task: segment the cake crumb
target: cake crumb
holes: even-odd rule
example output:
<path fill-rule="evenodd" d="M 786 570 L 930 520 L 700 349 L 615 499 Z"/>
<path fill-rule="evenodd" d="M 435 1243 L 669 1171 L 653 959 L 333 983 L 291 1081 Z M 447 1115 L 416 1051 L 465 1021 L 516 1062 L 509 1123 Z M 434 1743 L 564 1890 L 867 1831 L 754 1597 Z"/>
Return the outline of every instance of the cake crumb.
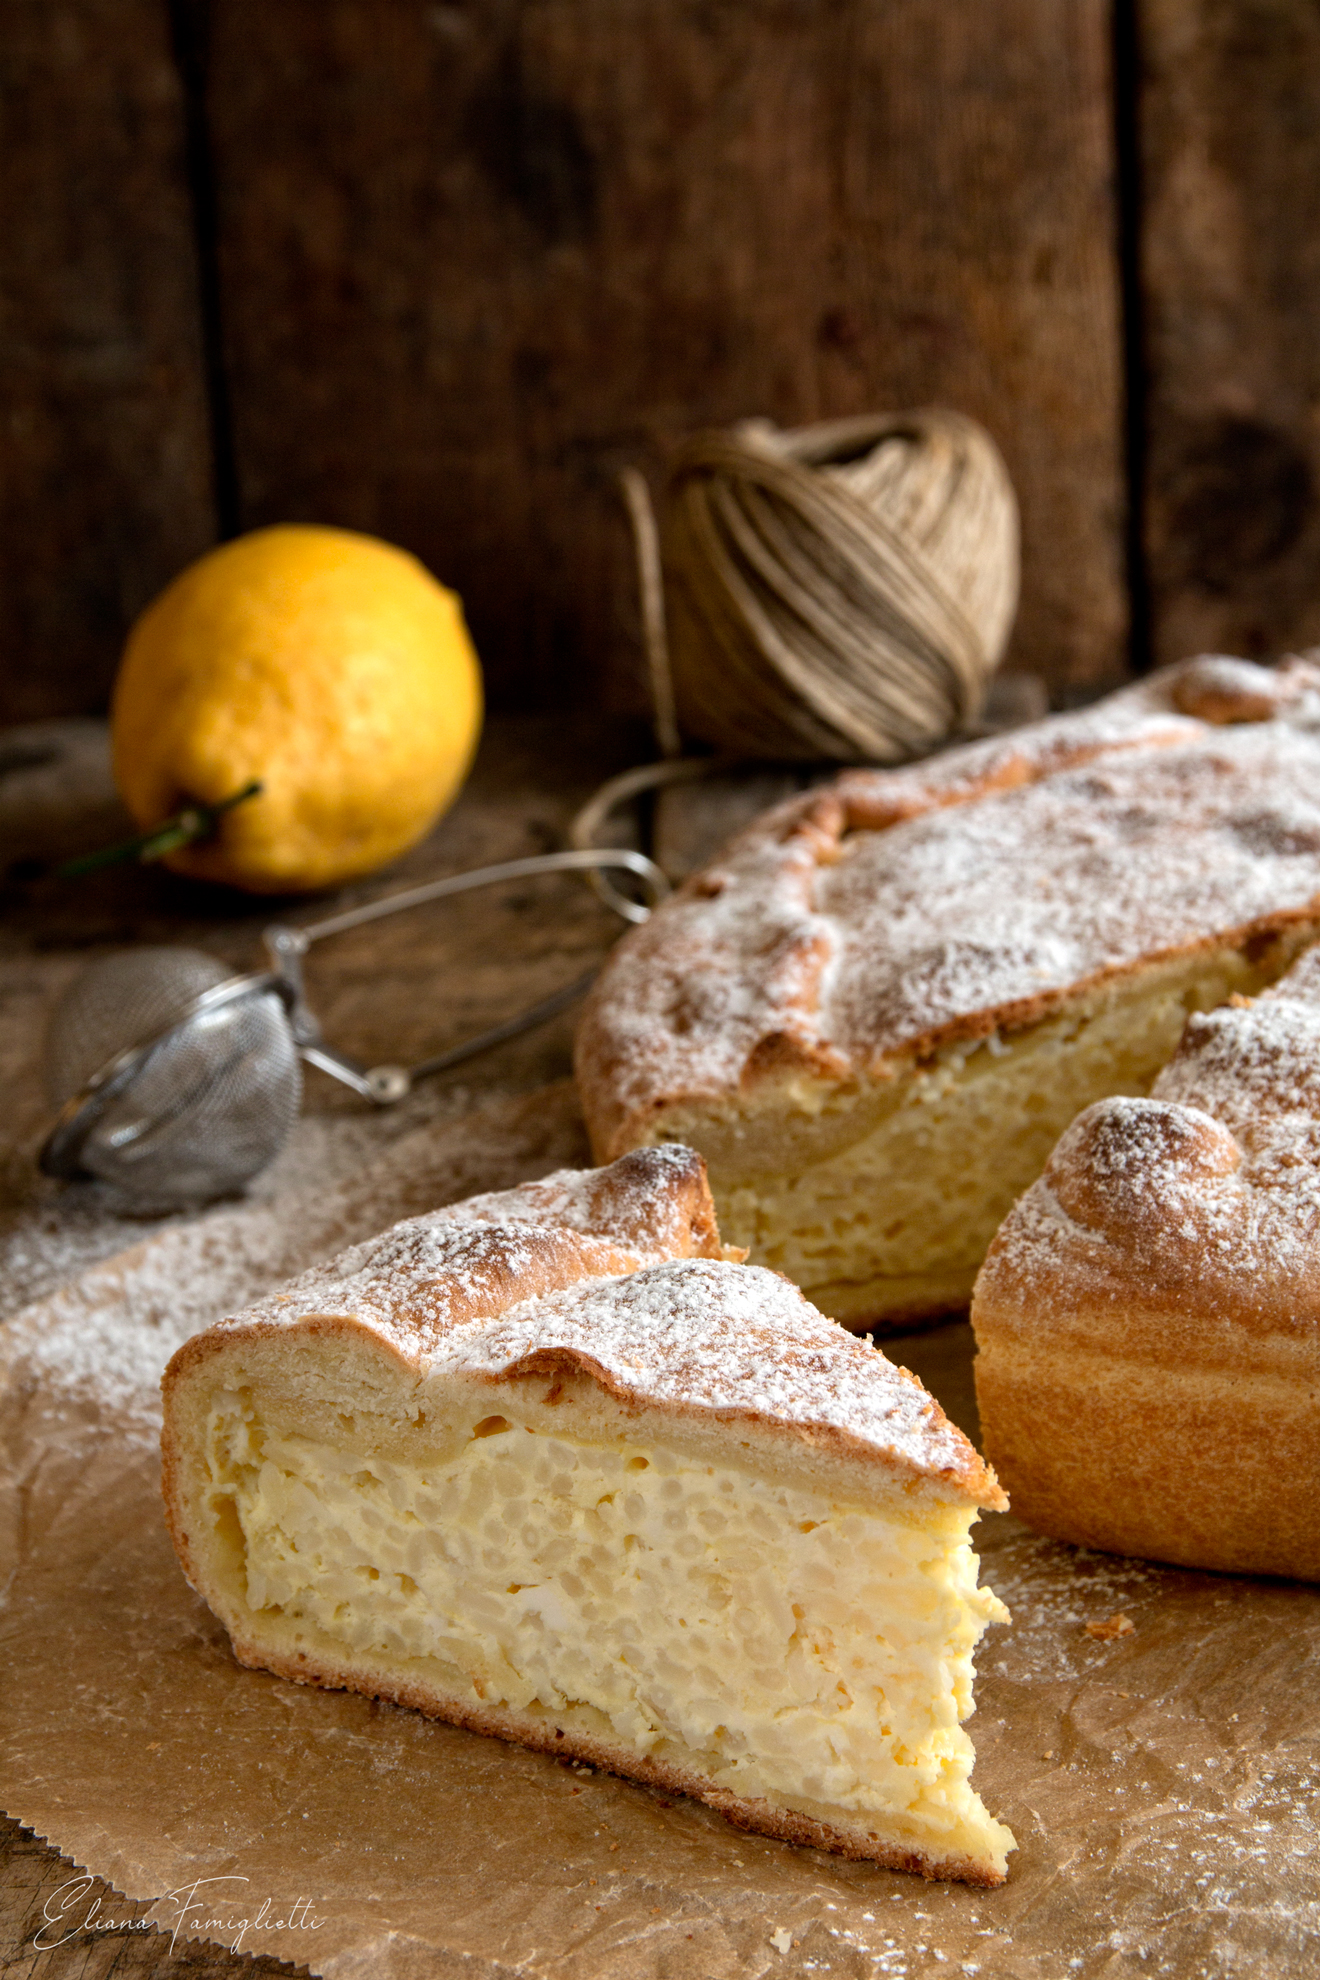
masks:
<path fill-rule="evenodd" d="M 783 1957 L 792 1949 L 793 1940 L 790 1931 L 786 1928 L 778 1928 L 771 1934 L 770 1942 Z"/>
<path fill-rule="evenodd" d="M 1084 1626 L 1087 1633 L 1095 1639 L 1113 1639 L 1134 1633 L 1136 1627 L 1127 1615 L 1118 1613 L 1104 1621 L 1098 1622 L 1087 1622 Z"/>

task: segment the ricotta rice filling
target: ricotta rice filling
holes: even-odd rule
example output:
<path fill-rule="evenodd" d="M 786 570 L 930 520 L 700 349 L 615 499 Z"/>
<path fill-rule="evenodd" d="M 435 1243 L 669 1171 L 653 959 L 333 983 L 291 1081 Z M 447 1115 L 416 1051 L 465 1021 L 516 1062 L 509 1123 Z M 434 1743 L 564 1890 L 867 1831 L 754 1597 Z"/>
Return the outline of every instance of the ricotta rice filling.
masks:
<path fill-rule="evenodd" d="M 924 1495 L 907 1519 L 832 1501 L 824 1494 L 651 1445 L 596 1446 L 493 1414 L 431 1462 L 403 1462 L 329 1444 L 263 1420 L 249 1393 L 218 1397 L 208 1424 L 209 1507 L 234 1544 L 236 1575 L 256 1624 L 281 1620 L 294 1644 L 343 1646 L 356 1658 L 488 1710 L 510 1709 L 608 1737 L 640 1755 L 694 1769 L 723 1789 L 831 1821 L 877 1818 L 927 1851 L 1003 1855 L 1012 1839 L 969 1787 L 973 1745 L 959 1722 L 971 1712 L 972 1652 L 987 1622 L 1007 1616 L 994 1594 L 977 1588 L 977 1561 L 967 1537 L 975 1509 Z"/>
<path fill-rule="evenodd" d="M 821 1310 L 854 1326 L 884 1315 L 964 1304 L 989 1243 L 1018 1196 L 1038 1177 L 1059 1136 L 1080 1111 L 1100 1097 L 1144 1094 L 1175 1052 L 1189 1013 L 1223 1004 L 1235 991 L 1254 995 L 1288 956 L 1281 944 L 1265 968 L 1230 950 L 1105 985 L 1075 1006 L 1015 1035 L 947 1048 L 932 1063 L 868 1094 L 855 1086 L 839 1092 L 803 1081 L 790 1094 L 799 1116 L 797 1162 L 787 1176 L 764 1165 L 779 1158 L 785 1101 L 774 1094 L 739 1110 L 672 1110 L 654 1132 L 697 1147 L 707 1155 L 722 1234 L 758 1262 L 791 1278 Z M 813 1129 L 822 1149 L 814 1159 L 808 1139 Z"/>

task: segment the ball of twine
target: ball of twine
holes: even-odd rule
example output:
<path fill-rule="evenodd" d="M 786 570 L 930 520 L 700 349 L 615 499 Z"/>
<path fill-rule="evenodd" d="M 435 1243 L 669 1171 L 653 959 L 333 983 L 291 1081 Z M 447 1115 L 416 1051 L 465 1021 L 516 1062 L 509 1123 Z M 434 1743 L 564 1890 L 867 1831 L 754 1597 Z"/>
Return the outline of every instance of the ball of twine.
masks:
<path fill-rule="evenodd" d="M 743 756 L 895 762 L 921 754 L 975 721 L 1011 628 L 1018 590 L 1018 516 L 1012 485 L 995 443 L 973 420 L 954 412 L 931 409 L 846 419 L 786 431 L 760 420 L 694 438 L 683 449 L 672 472 L 663 540 L 668 587 L 661 580 L 659 548 L 640 477 L 629 476 L 626 491 L 636 531 L 646 637 L 661 745 L 672 757 L 682 732 Z"/>

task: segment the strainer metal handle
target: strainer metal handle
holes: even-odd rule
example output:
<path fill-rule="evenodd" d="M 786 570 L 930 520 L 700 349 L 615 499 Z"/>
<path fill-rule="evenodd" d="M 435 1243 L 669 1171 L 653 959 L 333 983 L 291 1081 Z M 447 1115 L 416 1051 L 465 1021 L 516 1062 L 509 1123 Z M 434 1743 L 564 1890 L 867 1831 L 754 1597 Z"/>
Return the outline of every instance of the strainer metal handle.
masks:
<path fill-rule="evenodd" d="M 273 926 L 265 931 L 270 968 L 226 978 L 213 958 L 185 949 L 145 949 L 93 963 L 67 991 L 47 1031 L 47 1079 L 61 1111 L 38 1159 L 46 1172 L 65 1181 L 93 1175 L 157 1210 L 193 1207 L 242 1187 L 278 1154 L 297 1114 L 301 1089 L 300 1060 L 314 1064 L 381 1106 L 402 1099 L 417 1078 L 449 1067 L 542 1021 L 585 989 L 588 975 L 510 1018 L 413 1067 L 364 1067 L 326 1042 L 303 989 L 302 958 L 314 941 L 413 907 L 491 884 L 554 872 L 616 869 L 636 875 L 657 904 L 671 890 L 656 864 L 630 849 L 579 849 L 509 861 L 409 889 L 300 927 Z M 650 908 L 618 894 L 612 904 L 628 920 L 645 921 Z"/>
<path fill-rule="evenodd" d="M 395 913 L 499 882 L 557 872 L 611 869 L 632 873 L 640 879 L 656 905 L 672 891 L 660 867 L 632 849 L 580 849 L 508 861 L 412 888 L 300 927 L 274 925 L 264 932 L 271 968 L 224 979 L 179 1004 L 168 1023 L 134 1039 L 88 1077 L 64 1104 L 39 1155 L 41 1169 L 53 1177 L 68 1181 L 84 1175 L 83 1158 L 88 1143 L 114 1102 L 127 1092 L 152 1058 L 184 1033 L 248 999 L 276 998 L 284 1010 L 295 1053 L 380 1106 L 402 1100 L 417 1079 L 446 1069 L 549 1018 L 582 993 L 594 976 L 594 970 L 513 1016 L 412 1067 L 386 1065 L 368 1068 L 327 1043 L 305 995 L 301 961 L 313 942 Z M 156 1123 L 150 1114 L 121 1123 L 113 1132 L 116 1147 L 147 1137 Z M 629 921 L 645 921 L 651 908 L 617 893 L 612 905 Z"/>
<path fill-rule="evenodd" d="M 404 1098 L 416 1080 L 440 1072 L 545 1021 L 576 999 L 595 978 L 595 968 L 539 1002 L 437 1055 L 407 1068 L 388 1064 L 369 1068 L 325 1042 L 319 1023 L 307 1004 L 301 962 L 312 943 L 398 912 L 503 881 L 556 872 L 614 870 L 630 872 L 643 882 L 651 896 L 650 905 L 634 902 L 615 890 L 610 905 L 626 919 L 639 924 L 673 891 L 660 866 L 632 849 L 592 849 L 524 857 L 431 882 L 297 928 L 277 923 L 265 931 L 264 939 L 273 967 L 268 979 L 283 996 L 300 1057 L 379 1105 L 390 1105 Z"/>

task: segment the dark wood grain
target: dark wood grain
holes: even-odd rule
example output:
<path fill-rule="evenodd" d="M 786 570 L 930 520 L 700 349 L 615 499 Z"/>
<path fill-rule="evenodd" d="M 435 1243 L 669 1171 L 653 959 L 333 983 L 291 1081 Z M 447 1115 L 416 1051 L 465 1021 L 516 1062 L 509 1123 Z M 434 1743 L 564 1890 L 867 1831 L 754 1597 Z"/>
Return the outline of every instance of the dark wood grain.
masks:
<path fill-rule="evenodd" d="M 183 113 L 163 0 L 7 0 L 0 71 L 3 177 L 0 234 L 0 724 L 103 706 L 126 628 L 137 611 L 180 566 L 214 539 L 214 520 L 191 212 L 184 170 Z"/>
<path fill-rule="evenodd" d="M 412 0 L 231 0 L 213 16 L 208 106 L 219 209 L 226 370 L 233 396 L 239 501 L 245 523 L 312 517 L 373 530 L 410 546 L 463 594 L 497 697 L 639 705 L 631 574 L 614 481 L 626 461 L 656 467 L 690 428 L 760 412 L 785 422 L 938 399 L 982 417 L 1003 445 L 1023 499 L 1025 592 L 1013 658 L 1067 693 L 1114 680 L 1125 668 L 1119 356 L 1107 5 L 1101 0 L 1007 0 L 951 10 L 936 0 L 684 0 L 660 9 L 636 0 L 458 0 L 423 6 Z"/>
<path fill-rule="evenodd" d="M 1315 223 L 1320 167 L 1320 14 L 1308 0 L 1141 0 L 1143 179 L 1143 276 L 1146 328 L 1147 523 L 1154 657 L 1167 662 L 1199 649 L 1268 655 L 1320 640 L 1320 340 L 1320 234 Z"/>

